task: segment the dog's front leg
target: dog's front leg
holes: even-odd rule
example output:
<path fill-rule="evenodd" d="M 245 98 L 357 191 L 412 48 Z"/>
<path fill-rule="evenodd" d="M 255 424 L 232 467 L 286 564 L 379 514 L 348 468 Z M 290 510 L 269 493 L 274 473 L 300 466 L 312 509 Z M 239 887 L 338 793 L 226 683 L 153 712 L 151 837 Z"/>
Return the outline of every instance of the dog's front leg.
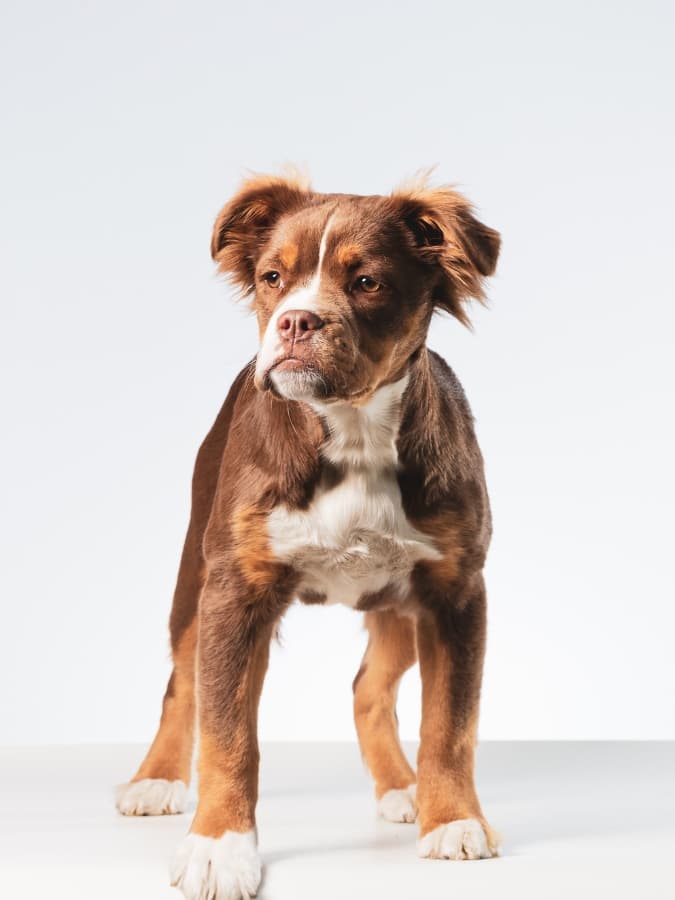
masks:
<path fill-rule="evenodd" d="M 257 709 L 268 660 L 271 636 L 284 606 L 272 592 L 253 591 L 232 573 L 209 574 L 200 602 L 198 667 L 199 729 L 199 794 L 197 810 L 190 831 L 178 852 L 172 871 L 172 884 L 180 888 L 189 900 L 246 900 L 256 894 L 261 878 L 255 823 L 258 781 Z"/>
<path fill-rule="evenodd" d="M 450 592 L 433 592 L 418 620 L 417 636 L 422 684 L 422 714 L 421 741 L 418 758 L 418 779 L 417 798 L 420 835 L 418 846 L 419 856 L 452 859 L 475 859 L 493 856 L 497 853 L 496 838 L 484 819 L 474 785 L 474 758 L 485 641 L 486 619 L 485 591 L 482 576 L 477 575 L 467 584 Z"/>

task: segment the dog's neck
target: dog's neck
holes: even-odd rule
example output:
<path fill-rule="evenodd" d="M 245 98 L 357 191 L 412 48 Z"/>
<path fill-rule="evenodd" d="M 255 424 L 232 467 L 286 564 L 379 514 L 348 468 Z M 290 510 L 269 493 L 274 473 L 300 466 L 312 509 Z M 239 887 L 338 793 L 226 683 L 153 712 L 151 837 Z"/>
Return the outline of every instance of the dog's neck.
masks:
<path fill-rule="evenodd" d="M 361 468 L 382 469 L 395 467 L 398 460 L 396 443 L 401 420 L 402 399 L 410 379 L 407 372 L 401 379 L 378 388 L 367 402 L 361 405 L 354 405 L 344 401 L 329 403 L 313 402 L 311 406 L 324 422 L 328 430 L 328 436 L 321 448 L 321 455 L 332 464 Z"/>

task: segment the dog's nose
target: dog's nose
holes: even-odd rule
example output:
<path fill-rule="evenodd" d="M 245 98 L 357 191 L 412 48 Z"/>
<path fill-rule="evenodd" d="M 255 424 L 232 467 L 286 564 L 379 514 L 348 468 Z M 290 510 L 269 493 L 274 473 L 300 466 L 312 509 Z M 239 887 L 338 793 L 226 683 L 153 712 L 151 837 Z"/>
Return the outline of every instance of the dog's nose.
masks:
<path fill-rule="evenodd" d="M 323 327 L 324 323 L 320 317 L 311 311 L 305 310 L 288 310 L 281 315 L 277 322 L 277 329 L 280 336 L 283 341 L 298 341 L 306 339 L 312 336 L 312 333 Z"/>

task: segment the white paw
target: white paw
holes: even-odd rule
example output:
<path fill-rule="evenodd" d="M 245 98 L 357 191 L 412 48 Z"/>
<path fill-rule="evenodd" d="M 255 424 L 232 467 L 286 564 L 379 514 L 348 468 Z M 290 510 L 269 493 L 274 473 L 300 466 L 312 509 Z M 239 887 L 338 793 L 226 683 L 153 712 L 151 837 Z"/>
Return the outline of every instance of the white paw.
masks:
<path fill-rule="evenodd" d="M 120 813 L 127 815 L 156 815 L 181 813 L 185 811 L 187 803 L 187 785 L 181 780 L 169 781 L 165 779 L 153 779 L 148 778 L 118 786 L 115 795 L 116 806 Z"/>
<path fill-rule="evenodd" d="M 378 814 L 390 822 L 414 822 L 417 814 L 415 797 L 416 793 L 416 785 L 412 784 L 408 788 L 388 790 L 379 800 L 377 806 Z"/>
<path fill-rule="evenodd" d="M 475 819 L 462 819 L 441 825 L 425 835 L 418 840 L 418 855 L 426 858 L 459 860 L 468 859 L 483 859 L 496 855 L 497 849 L 489 846 L 487 836 L 480 822 Z"/>
<path fill-rule="evenodd" d="M 170 872 L 172 885 L 179 888 L 188 900 L 247 900 L 255 896 L 261 879 L 261 865 L 257 850 L 256 836 L 254 830 L 243 833 L 228 831 L 220 838 L 211 838 L 194 834 L 188 834 L 179 848 Z"/>

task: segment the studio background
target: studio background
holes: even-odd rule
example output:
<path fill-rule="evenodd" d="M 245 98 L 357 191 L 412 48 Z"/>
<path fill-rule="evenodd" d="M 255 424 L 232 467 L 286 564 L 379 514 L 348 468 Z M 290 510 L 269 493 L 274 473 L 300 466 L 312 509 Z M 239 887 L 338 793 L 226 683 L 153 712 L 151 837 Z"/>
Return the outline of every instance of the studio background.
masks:
<path fill-rule="evenodd" d="M 214 273 L 208 250 L 214 217 L 247 169 L 276 172 L 286 160 L 308 165 L 317 190 L 384 193 L 421 167 L 437 163 L 436 180 L 455 182 L 477 205 L 481 219 L 503 233 L 499 274 L 489 284 L 490 310 L 475 306 L 473 335 L 447 317 L 435 319 L 429 343 L 446 357 L 463 382 L 474 410 L 492 497 L 495 531 L 488 567 L 489 637 L 480 733 L 484 739 L 675 739 L 672 541 L 673 480 L 674 178 L 672 7 L 664 3 L 403 3 L 279 4 L 47 3 L 4 4 L 0 40 L 3 91 L 0 232 L 2 247 L 2 595 L 0 743 L 145 741 L 152 738 L 169 669 L 167 619 L 187 519 L 192 460 L 236 373 L 256 351 L 256 323 Z M 350 688 L 366 642 L 359 616 L 348 609 L 292 608 L 273 653 L 259 717 L 261 739 L 354 739 Z M 404 738 L 418 735 L 419 681 L 415 671 L 403 682 L 398 713 Z"/>

